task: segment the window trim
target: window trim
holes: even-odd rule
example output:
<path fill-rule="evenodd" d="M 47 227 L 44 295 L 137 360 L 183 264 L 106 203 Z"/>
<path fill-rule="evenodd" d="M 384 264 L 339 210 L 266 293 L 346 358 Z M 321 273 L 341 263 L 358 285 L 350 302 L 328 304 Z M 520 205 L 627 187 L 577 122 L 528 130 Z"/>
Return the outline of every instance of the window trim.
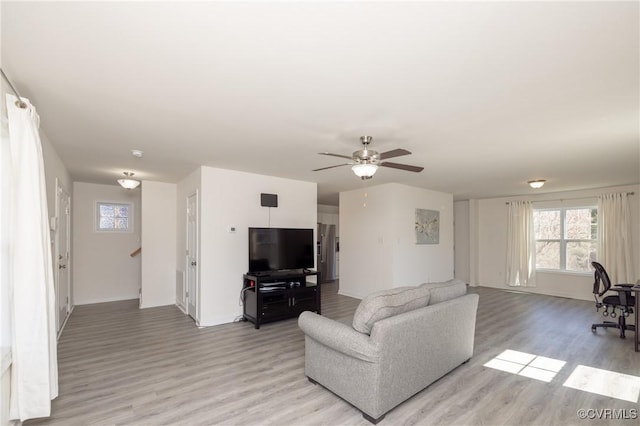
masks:
<path fill-rule="evenodd" d="M 591 275 L 594 273 L 590 270 L 586 271 L 567 270 L 566 255 L 567 243 L 578 242 L 576 243 L 584 242 L 591 243 L 595 242 L 597 249 L 598 239 L 565 239 L 565 229 L 566 211 L 569 210 L 585 209 L 594 210 L 597 212 L 597 205 L 578 205 L 576 206 L 548 207 L 538 208 L 533 207 L 534 213 L 540 211 L 560 211 L 560 239 L 538 239 L 534 237 L 535 243 L 540 242 L 557 242 L 560 246 L 560 268 L 556 269 L 552 268 L 541 268 L 535 267 L 536 272 L 555 273 L 564 273 L 582 275 Z"/>
<path fill-rule="evenodd" d="M 114 234 L 125 234 L 134 232 L 134 205 L 132 202 L 124 201 L 118 201 L 96 200 L 94 203 L 94 232 L 99 233 Z M 126 230 L 110 229 L 100 229 L 99 225 L 100 223 L 100 205 L 116 205 L 127 206 L 129 209 L 129 216 L 128 227 Z"/>

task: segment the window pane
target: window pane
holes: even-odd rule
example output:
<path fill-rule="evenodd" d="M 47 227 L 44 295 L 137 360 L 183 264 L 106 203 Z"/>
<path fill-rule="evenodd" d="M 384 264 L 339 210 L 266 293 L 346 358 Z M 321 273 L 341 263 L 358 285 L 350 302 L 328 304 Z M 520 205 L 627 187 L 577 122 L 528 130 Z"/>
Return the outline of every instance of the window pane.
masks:
<path fill-rule="evenodd" d="M 596 260 L 596 243 L 592 241 L 583 241 L 579 242 L 567 242 L 566 249 L 566 270 L 588 272 L 590 271 L 590 265 L 592 261 Z"/>
<path fill-rule="evenodd" d="M 128 211 L 129 210 L 128 206 L 116 206 L 116 211 L 117 211 L 116 215 L 119 217 L 123 217 L 125 218 L 129 216 Z"/>
<path fill-rule="evenodd" d="M 110 217 L 101 217 L 100 219 L 99 228 L 103 230 L 109 229 L 113 229 L 114 227 L 114 219 Z"/>
<path fill-rule="evenodd" d="M 581 240 L 596 238 L 593 234 L 594 225 L 593 220 L 595 219 L 592 215 L 592 209 L 588 208 L 582 208 L 580 209 L 567 209 L 565 215 L 565 238 L 568 239 L 583 239 Z"/>
<path fill-rule="evenodd" d="M 115 214 L 115 210 L 113 205 L 109 205 L 101 204 L 100 207 L 100 217 L 113 217 Z"/>
<path fill-rule="evenodd" d="M 119 229 L 124 230 L 128 229 L 128 218 L 116 218 L 114 224 L 115 229 Z"/>
<path fill-rule="evenodd" d="M 534 211 L 534 230 L 536 239 L 561 239 L 560 231 L 561 227 L 560 218 L 560 210 L 540 210 L 538 211 Z"/>
<path fill-rule="evenodd" d="M 554 241 L 536 241 L 536 268 L 547 269 L 560 269 L 560 242 Z"/>

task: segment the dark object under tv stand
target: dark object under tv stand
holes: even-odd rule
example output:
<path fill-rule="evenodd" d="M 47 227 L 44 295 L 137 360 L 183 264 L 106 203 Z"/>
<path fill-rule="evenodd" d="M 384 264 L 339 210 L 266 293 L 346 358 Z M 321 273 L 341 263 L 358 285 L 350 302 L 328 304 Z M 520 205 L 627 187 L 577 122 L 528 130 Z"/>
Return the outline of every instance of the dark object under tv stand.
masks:
<path fill-rule="evenodd" d="M 304 311 L 314 311 L 321 315 L 321 302 L 320 275 L 317 271 L 301 270 L 289 270 L 287 271 L 275 271 L 256 273 L 248 273 L 243 275 L 243 287 L 242 291 L 243 309 L 243 319 L 254 323 L 256 329 L 259 329 L 261 324 L 296 317 Z M 307 276 L 316 276 L 317 283 L 307 282 Z"/>

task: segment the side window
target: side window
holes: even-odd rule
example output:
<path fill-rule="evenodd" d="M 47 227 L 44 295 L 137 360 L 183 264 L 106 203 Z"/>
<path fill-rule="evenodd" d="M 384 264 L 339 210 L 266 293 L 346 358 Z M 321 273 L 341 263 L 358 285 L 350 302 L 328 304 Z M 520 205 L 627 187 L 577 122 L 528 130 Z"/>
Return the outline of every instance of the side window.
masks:
<path fill-rule="evenodd" d="M 95 230 L 98 232 L 133 232 L 133 205 L 130 203 L 122 203 L 104 202 L 98 201 L 96 204 L 96 226 Z"/>

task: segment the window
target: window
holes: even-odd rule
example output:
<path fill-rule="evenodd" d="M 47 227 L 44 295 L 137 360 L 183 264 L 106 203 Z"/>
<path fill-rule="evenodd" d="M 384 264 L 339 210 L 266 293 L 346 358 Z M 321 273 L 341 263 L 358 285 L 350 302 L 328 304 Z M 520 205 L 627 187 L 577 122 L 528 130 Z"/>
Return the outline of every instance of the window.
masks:
<path fill-rule="evenodd" d="M 133 208 L 132 204 L 128 203 L 96 202 L 96 231 L 103 232 L 132 232 L 133 224 Z"/>
<path fill-rule="evenodd" d="M 591 261 L 596 260 L 597 237 L 597 207 L 573 207 L 571 208 L 541 209 L 534 210 L 534 229 L 536 241 L 536 269 L 562 270 L 576 272 L 591 272 Z"/>

